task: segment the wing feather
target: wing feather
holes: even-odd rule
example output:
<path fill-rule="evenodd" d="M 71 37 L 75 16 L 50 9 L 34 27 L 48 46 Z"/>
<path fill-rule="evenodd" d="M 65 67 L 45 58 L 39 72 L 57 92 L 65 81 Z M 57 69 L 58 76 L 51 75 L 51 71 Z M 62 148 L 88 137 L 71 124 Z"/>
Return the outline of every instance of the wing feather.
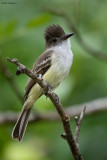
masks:
<path fill-rule="evenodd" d="M 50 51 L 46 51 L 41 54 L 37 59 L 33 66 L 33 67 L 32 71 L 37 74 L 41 74 L 44 75 L 46 71 L 50 68 L 51 64 L 51 56 L 53 52 L 53 50 L 48 50 Z M 34 84 L 35 85 L 36 84 L 35 80 L 34 80 L 30 78 L 29 77 L 25 88 L 25 96 L 24 94 L 25 100 L 26 100 L 30 91 Z"/>

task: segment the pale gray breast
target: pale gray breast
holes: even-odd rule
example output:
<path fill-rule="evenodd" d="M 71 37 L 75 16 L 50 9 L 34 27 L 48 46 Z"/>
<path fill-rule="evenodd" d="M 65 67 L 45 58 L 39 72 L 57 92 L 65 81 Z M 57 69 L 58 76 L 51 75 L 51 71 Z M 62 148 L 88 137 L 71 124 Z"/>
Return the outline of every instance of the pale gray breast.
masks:
<path fill-rule="evenodd" d="M 62 50 L 64 49 L 60 47 L 56 49 L 53 55 L 52 60 L 52 64 L 54 65 L 52 65 L 54 70 L 58 71 L 57 72 L 56 74 L 58 74 L 60 79 L 61 79 L 61 81 L 66 78 L 66 77 L 68 74 L 72 64 L 73 56 L 72 51 L 71 50 L 67 51 L 69 50 Z"/>

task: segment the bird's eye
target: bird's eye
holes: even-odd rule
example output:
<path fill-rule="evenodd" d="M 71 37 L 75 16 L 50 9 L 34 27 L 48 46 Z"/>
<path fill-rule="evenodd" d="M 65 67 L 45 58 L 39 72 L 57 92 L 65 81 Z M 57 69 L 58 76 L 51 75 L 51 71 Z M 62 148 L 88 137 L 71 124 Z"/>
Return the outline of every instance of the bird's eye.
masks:
<path fill-rule="evenodd" d="M 57 43 L 58 38 L 54 38 L 52 41 L 55 43 L 56 41 Z"/>

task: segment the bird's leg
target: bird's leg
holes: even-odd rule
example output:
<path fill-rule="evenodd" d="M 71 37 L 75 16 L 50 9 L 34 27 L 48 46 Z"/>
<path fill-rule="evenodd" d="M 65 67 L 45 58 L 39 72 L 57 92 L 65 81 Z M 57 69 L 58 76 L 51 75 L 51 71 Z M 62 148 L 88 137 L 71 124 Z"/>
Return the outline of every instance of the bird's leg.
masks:
<path fill-rule="evenodd" d="M 47 85 L 47 89 L 44 94 L 46 95 L 46 100 L 48 97 L 47 96 L 48 90 L 49 92 L 52 88 L 48 83 Z"/>

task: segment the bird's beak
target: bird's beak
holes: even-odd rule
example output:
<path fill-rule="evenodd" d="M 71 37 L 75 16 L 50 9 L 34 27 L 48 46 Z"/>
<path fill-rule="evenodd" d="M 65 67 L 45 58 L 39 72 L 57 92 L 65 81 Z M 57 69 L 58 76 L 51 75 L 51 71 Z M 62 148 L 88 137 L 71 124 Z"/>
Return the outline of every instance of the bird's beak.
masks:
<path fill-rule="evenodd" d="M 69 33 L 71 34 L 67 34 L 62 37 L 62 40 L 65 40 L 69 38 L 73 35 L 75 34 L 73 33 Z"/>

